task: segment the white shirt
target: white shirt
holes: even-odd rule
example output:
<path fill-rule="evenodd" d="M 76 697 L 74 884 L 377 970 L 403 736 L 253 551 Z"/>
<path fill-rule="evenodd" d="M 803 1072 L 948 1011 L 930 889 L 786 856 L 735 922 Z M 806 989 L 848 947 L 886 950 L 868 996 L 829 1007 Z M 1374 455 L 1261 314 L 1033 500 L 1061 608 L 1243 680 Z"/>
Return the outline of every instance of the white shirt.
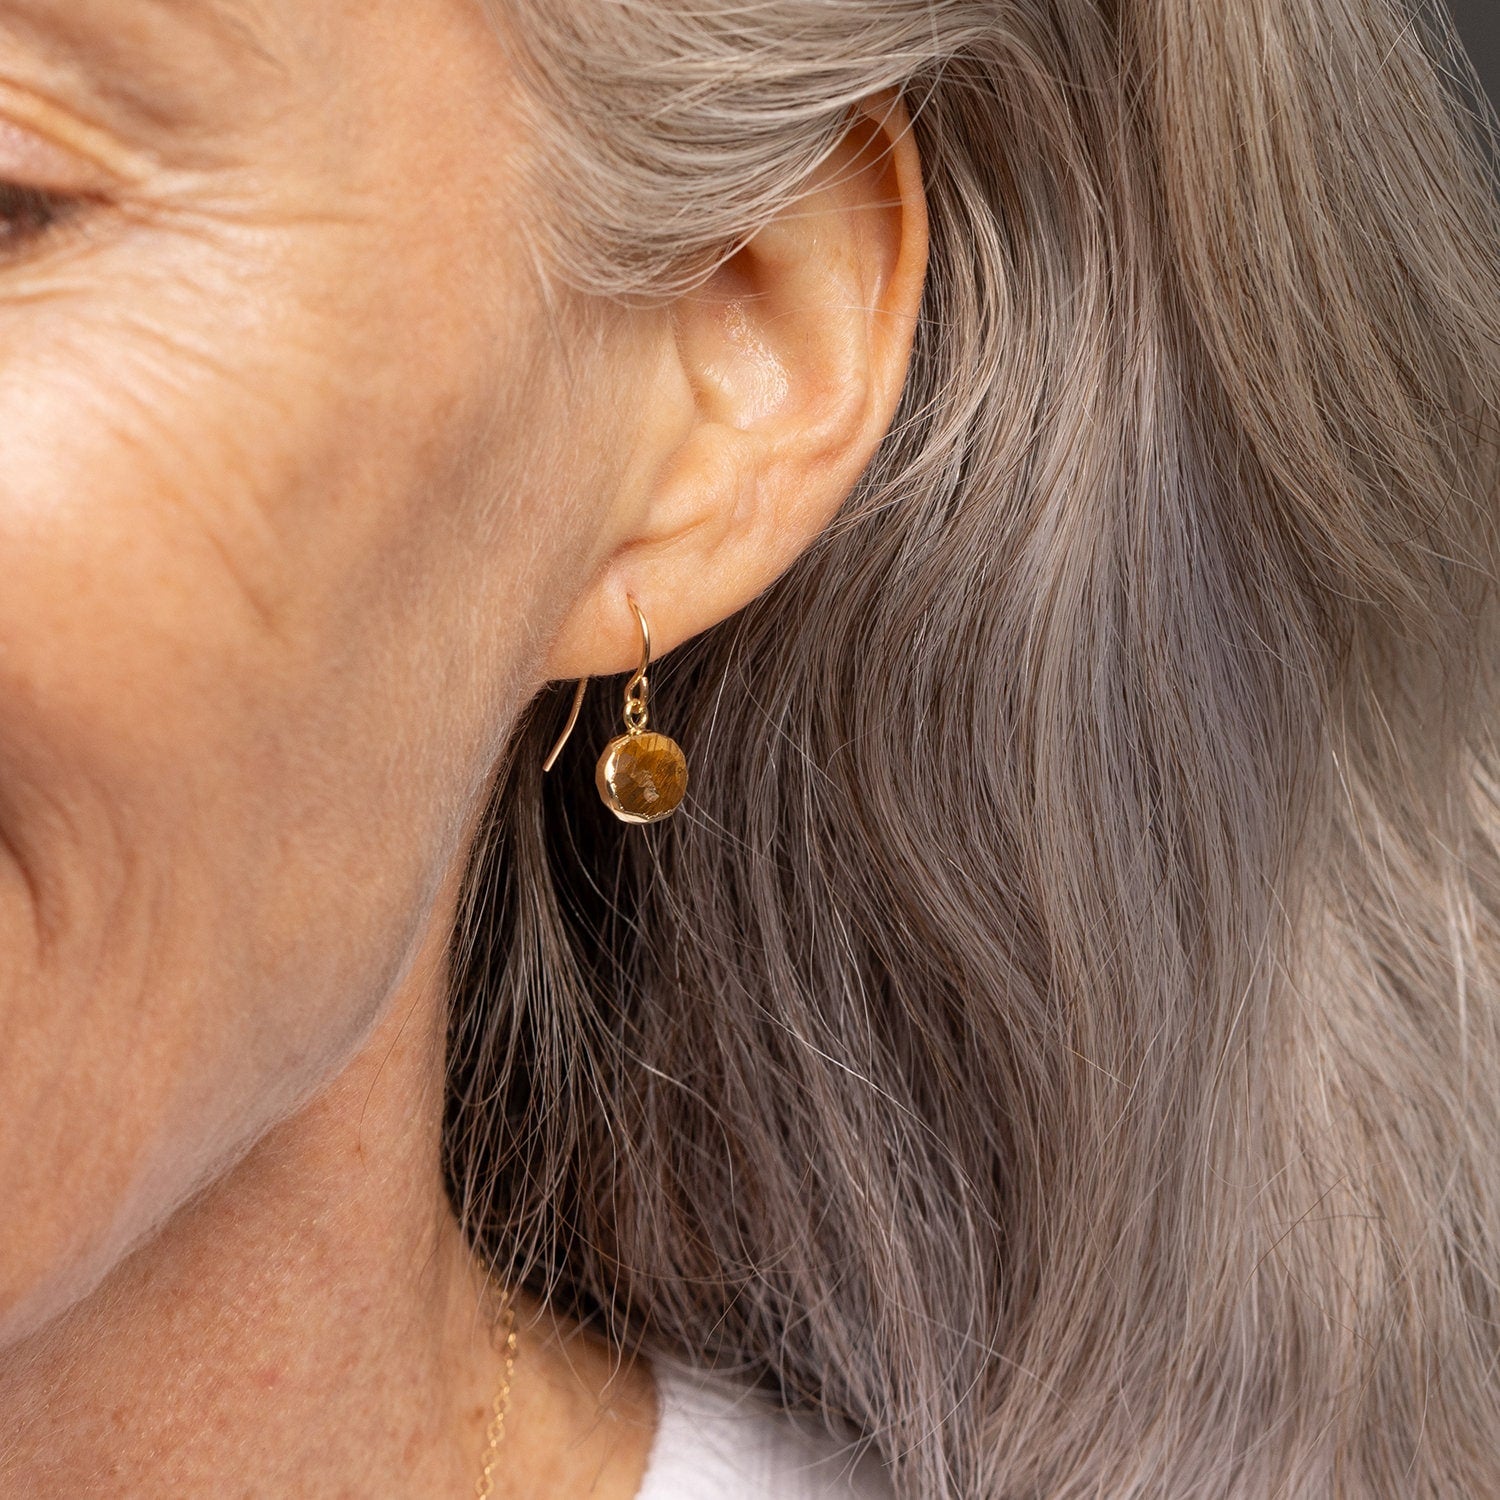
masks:
<path fill-rule="evenodd" d="M 873 1454 L 853 1464 L 848 1448 L 778 1410 L 762 1397 L 657 1360 L 653 1365 L 658 1401 L 658 1423 L 638 1500 L 891 1500 L 892 1492 L 884 1468 Z"/>

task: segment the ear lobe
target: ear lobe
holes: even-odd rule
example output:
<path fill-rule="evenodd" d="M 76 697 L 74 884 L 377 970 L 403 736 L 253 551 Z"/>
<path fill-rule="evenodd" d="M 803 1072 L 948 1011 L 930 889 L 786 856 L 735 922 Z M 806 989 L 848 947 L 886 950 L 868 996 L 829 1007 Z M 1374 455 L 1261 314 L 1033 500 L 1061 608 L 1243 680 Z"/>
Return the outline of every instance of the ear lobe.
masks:
<path fill-rule="evenodd" d="M 659 407 L 652 427 L 676 433 L 670 450 L 646 456 L 639 470 L 651 476 L 594 581 L 578 601 L 549 658 L 547 676 L 581 676 L 629 669 L 639 634 L 625 594 L 634 595 L 649 616 L 657 655 L 733 613 L 766 589 L 826 526 L 866 468 L 894 414 L 908 365 L 927 260 L 927 218 L 910 119 L 898 94 L 889 91 L 860 105 L 850 127 L 795 201 L 753 235 L 703 283 L 666 309 L 669 377 L 657 376 L 662 399 L 689 406 L 666 421 Z"/>

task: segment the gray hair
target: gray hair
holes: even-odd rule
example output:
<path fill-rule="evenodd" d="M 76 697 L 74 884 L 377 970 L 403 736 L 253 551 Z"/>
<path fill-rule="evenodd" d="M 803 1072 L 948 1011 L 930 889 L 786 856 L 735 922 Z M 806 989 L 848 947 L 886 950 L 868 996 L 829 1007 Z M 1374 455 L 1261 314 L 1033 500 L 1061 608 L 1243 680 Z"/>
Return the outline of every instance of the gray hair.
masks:
<path fill-rule="evenodd" d="M 879 1448 L 902 1495 L 932 1500 L 1500 1496 L 1500 763 L 1496 743 L 1500 219 L 1489 160 L 1497 132 L 1445 13 L 1362 0 L 494 0 L 534 120 L 547 275 L 607 301 L 681 293 L 790 204 L 866 96 L 900 88 L 923 156 L 932 255 L 909 377 L 895 422 L 833 524 L 772 588 L 652 670 L 658 721 L 687 748 L 694 781 L 683 812 L 649 829 L 619 825 L 598 802 L 587 753 L 539 771 L 567 709 L 567 684 L 529 706 L 500 769 L 456 938 L 448 1168 L 460 1217 L 497 1266 L 629 1348 L 670 1352 L 763 1385 Z M 574 735 L 598 747 L 614 732 L 614 696 L 596 690 Z"/>

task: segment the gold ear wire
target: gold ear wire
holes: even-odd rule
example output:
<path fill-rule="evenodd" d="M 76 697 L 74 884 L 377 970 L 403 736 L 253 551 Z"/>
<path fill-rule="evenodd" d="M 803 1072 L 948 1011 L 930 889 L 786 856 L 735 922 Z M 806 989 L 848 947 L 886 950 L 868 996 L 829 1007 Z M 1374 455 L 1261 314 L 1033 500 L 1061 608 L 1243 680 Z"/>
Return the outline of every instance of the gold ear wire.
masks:
<path fill-rule="evenodd" d="M 596 785 L 604 801 L 621 821 L 644 824 L 667 816 L 679 806 L 687 785 L 687 765 L 681 748 L 667 736 L 648 730 L 650 629 L 640 606 L 627 594 L 627 600 L 638 621 L 642 638 L 642 662 L 625 687 L 623 716 L 627 732 L 613 739 L 605 748 L 596 767 Z M 567 741 L 576 722 L 589 678 L 582 678 L 576 686 L 570 715 L 558 740 L 542 765 L 549 772 Z"/>
<path fill-rule="evenodd" d="M 575 726 L 589 679 L 586 677 L 578 680 L 569 717 L 560 737 L 543 763 L 543 772 L 550 771 Z"/>

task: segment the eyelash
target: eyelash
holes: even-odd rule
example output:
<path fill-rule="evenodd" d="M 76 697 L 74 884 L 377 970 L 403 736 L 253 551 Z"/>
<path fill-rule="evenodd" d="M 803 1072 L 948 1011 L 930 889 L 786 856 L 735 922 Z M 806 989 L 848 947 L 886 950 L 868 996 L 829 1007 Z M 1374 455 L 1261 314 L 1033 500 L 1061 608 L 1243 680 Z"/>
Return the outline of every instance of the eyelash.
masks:
<path fill-rule="evenodd" d="M 76 205 L 67 200 L 28 186 L 0 181 L 0 255 L 20 251 L 41 240 L 63 223 Z"/>

